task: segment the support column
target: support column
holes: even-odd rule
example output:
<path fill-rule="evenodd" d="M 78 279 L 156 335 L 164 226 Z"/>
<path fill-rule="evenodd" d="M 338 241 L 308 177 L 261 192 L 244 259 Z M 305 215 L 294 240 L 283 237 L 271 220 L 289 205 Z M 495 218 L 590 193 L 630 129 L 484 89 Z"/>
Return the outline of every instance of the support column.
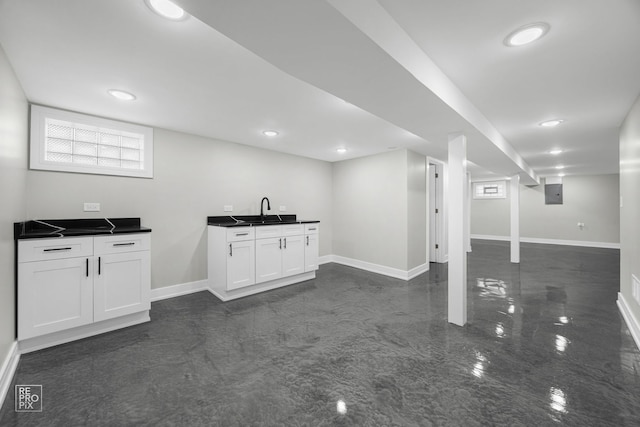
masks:
<path fill-rule="evenodd" d="M 467 180 L 466 169 L 466 136 L 462 134 L 450 134 L 448 140 L 448 174 L 449 178 L 448 205 L 448 322 L 461 326 L 465 325 L 467 321 L 467 242 L 465 238 L 466 219 L 465 214 Z"/>
<path fill-rule="evenodd" d="M 511 177 L 510 184 L 510 258 L 512 263 L 520 263 L 520 227 L 519 223 L 520 203 L 520 176 L 516 174 Z"/>
<path fill-rule="evenodd" d="M 471 198 L 472 196 L 472 187 L 471 174 L 468 172 L 466 172 L 466 182 L 465 205 L 465 240 L 467 248 L 467 252 L 472 252 L 470 232 L 471 221 L 470 218 Z"/>

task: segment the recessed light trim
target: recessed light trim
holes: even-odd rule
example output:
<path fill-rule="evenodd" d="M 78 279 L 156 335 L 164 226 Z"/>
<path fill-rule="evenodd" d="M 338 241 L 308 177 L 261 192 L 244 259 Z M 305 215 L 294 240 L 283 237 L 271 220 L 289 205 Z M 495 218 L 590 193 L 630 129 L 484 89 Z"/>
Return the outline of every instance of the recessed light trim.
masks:
<path fill-rule="evenodd" d="M 558 176 L 560 177 L 564 177 L 565 175 L 565 173 L 559 173 Z"/>
<path fill-rule="evenodd" d="M 340 154 L 346 153 L 347 149 L 343 147 L 339 147 L 341 148 L 336 149 L 336 152 Z"/>
<path fill-rule="evenodd" d="M 541 38 L 548 32 L 550 28 L 549 24 L 542 22 L 534 23 L 523 26 L 511 32 L 504 40 L 504 44 L 509 47 L 516 47 L 525 45 L 533 42 Z"/>
<path fill-rule="evenodd" d="M 157 14 L 167 19 L 177 21 L 187 18 L 186 12 L 180 7 L 174 3 L 168 0 L 145 0 L 148 7 Z"/>
<path fill-rule="evenodd" d="M 278 133 L 280 132 L 273 130 L 265 130 L 262 132 L 265 136 L 270 137 L 274 137 L 280 134 Z"/>
<path fill-rule="evenodd" d="M 551 119 L 553 120 L 549 120 L 539 123 L 539 126 L 544 127 L 554 127 L 559 125 L 565 121 L 561 119 Z"/>
<path fill-rule="evenodd" d="M 562 153 L 564 151 L 561 149 L 554 149 L 550 151 L 549 150 L 549 154 L 556 155 L 558 155 Z"/>
<path fill-rule="evenodd" d="M 117 99 L 127 101 L 131 101 L 136 100 L 136 96 L 128 92 L 122 90 L 116 89 L 109 89 L 107 92 L 112 96 Z"/>

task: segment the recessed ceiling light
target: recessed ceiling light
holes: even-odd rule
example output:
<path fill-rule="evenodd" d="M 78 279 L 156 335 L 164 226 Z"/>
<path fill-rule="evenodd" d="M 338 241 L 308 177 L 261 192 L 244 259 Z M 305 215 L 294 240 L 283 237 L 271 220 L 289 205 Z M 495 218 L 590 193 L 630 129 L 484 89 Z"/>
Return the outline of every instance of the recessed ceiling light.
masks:
<path fill-rule="evenodd" d="M 560 169 L 559 170 L 566 168 L 565 167 L 564 165 L 558 165 L 554 168 L 556 169 Z"/>
<path fill-rule="evenodd" d="M 556 155 L 560 154 L 564 151 L 560 149 L 554 149 L 550 151 L 549 150 L 549 154 Z"/>
<path fill-rule="evenodd" d="M 526 25 L 515 30 L 508 35 L 504 40 L 504 44 L 510 47 L 515 47 L 525 45 L 537 40 L 543 36 L 549 31 L 550 27 L 548 24 L 540 22 Z"/>
<path fill-rule="evenodd" d="M 564 122 L 564 120 L 558 119 L 552 119 L 554 120 L 550 120 L 539 123 L 539 126 L 544 127 L 554 127 Z"/>
<path fill-rule="evenodd" d="M 280 132 L 273 130 L 266 130 L 262 132 L 264 133 L 263 134 L 268 137 L 274 137 L 280 134 L 278 133 Z"/>
<path fill-rule="evenodd" d="M 341 154 L 345 153 L 347 150 L 346 148 L 342 147 L 340 149 L 339 147 L 336 151 Z"/>
<path fill-rule="evenodd" d="M 120 100 L 122 100 L 131 101 L 136 99 L 136 96 L 128 92 L 122 90 L 114 89 L 109 89 L 107 92 L 112 96 Z"/>
<path fill-rule="evenodd" d="M 168 19 L 173 20 L 180 20 L 186 17 L 186 12 L 180 7 L 174 3 L 168 0 L 146 0 L 147 5 L 156 13 L 161 16 Z"/>
<path fill-rule="evenodd" d="M 560 177 L 564 177 L 565 175 L 565 173 L 559 173 L 558 176 Z"/>

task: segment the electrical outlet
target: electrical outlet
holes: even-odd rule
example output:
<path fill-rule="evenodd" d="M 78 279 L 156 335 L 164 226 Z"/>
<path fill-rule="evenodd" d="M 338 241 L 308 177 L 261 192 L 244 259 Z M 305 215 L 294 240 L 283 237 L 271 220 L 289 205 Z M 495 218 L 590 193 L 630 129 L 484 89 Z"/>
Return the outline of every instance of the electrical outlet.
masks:
<path fill-rule="evenodd" d="M 99 212 L 100 210 L 100 203 L 94 202 L 85 202 L 84 205 L 84 212 Z"/>
<path fill-rule="evenodd" d="M 224 205 L 224 212 L 232 212 L 233 210 L 233 206 L 231 205 Z"/>
<path fill-rule="evenodd" d="M 287 208 L 286 210 L 286 206 L 282 205 L 279 206 L 279 211 L 282 212 L 286 212 Z"/>

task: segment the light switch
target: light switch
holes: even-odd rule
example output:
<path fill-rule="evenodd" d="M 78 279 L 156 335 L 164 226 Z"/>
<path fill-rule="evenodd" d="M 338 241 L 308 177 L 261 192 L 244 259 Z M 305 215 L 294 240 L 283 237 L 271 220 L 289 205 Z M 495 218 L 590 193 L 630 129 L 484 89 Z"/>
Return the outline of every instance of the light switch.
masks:
<path fill-rule="evenodd" d="M 279 206 L 279 211 L 282 212 L 286 212 L 287 208 L 286 210 L 286 206 L 282 205 Z"/>
<path fill-rule="evenodd" d="M 232 212 L 233 210 L 233 206 L 231 205 L 224 205 L 224 212 Z"/>
<path fill-rule="evenodd" d="M 84 212 L 99 212 L 100 210 L 100 203 L 92 202 L 85 202 L 84 205 Z"/>

